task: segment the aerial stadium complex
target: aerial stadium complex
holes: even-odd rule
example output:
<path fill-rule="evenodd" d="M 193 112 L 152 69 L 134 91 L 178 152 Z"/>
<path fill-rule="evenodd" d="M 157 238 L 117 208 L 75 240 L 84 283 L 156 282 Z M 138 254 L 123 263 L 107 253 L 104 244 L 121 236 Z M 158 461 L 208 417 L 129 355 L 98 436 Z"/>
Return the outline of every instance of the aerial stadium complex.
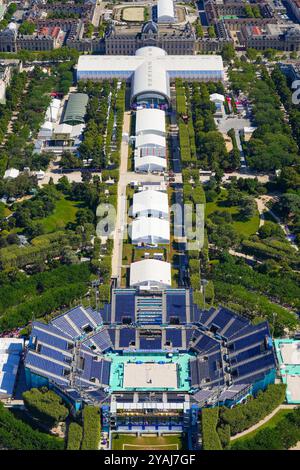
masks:
<path fill-rule="evenodd" d="M 194 303 L 192 290 L 188 288 L 172 288 L 170 262 L 150 258 L 132 263 L 129 288 L 114 287 L 111 291 L 111 301 L 98 311 L 79 306 L 55 318 L 48 324 L 34 322 L 25 359 L 26 380 L 29 387 L 49 386 L 66 398 L 76 412 L 84 403 L 101 406 L 102 429 L 109 432 L 144 433 L 186 433 L 189 449 L 194 449 L 198 433 L 198 410 L 206 406 L 223 405 L 230 406 L 274 382 L 276 367 L 273 345 L 267 321 L 254 326 L 246 319 L 223 307 L 202 310 Z M 224 75 L 222 60 L 220 56 L 169 56 L 162 50 L 151 46 L 138 51 L 135 56 L 80 56 L 77 71 L 78 80 L 97 80 L 117 78 L 129 81 L 131 85 L 131 106 L 136 115 L 135 170 L 139 171 L 141 166 L 149 172 L 166 167 L 165 138 L 165 111 L 170 105 L 170 82 L 176 77 L 192 80 L 222 80 Z M 133 202 L 132 243 L 156 246 L 170 242 L 170 218 L 167 195 L 164 191 L 147 189 L 135 194 Z"/>
<path fill-rule="evenodd" d="M 98 312 L 89 308 L 77 307 L 45 324 L 34 321 L 25 363 L 27 382 L 30 387 L 48 386 L 63 394 L 77 411 L 83 402 L 97 404 L 102 407 L 102 426 L 106 431 L 147 432 L 186 432 L 192 444 L 197 434 L 197 418 L 199 408 L 216 404 L 233 405 L 275 381 L 275 358 L 269 328 L 266 322 L 253 326 L 245 319 L 224 308 L 202 311 L 193 302 L 192 291 L 183 289 L 164 289 L 154 292 L 132 289 L 112 289 L 112 301 Z"/>

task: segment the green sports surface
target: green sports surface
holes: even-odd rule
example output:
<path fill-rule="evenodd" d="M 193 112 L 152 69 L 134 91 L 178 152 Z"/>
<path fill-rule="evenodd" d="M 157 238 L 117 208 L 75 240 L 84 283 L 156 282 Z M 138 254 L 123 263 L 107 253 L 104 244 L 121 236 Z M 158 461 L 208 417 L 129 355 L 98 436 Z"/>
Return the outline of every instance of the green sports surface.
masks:
<path fill-rule="evenodd" d="M 112 450 L 175 450 L 179 450 L 183 448 L 183 438 L 181 434 L 156 436 L 140 436 L 118 433 L 112 434 Z"/>

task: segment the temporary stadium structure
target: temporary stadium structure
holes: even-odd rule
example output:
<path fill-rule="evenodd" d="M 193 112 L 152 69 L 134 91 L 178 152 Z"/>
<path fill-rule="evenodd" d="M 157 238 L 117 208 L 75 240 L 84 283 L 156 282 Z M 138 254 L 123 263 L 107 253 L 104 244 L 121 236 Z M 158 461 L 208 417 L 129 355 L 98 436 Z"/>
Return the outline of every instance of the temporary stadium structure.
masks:
<path fill-rule="evenodd" d="M 173 0 L 158 0 L 157 7 L 157 19 L 158 23 L 174 23 L 175 19 L 174 5 Z"/>
<path fill-rule="evenodd" d="M 146 104 L 158 105 L 170 103 L 170 80 L 177 78 L 182 78 L 186 80 L 209 81 L 219 81 L 224 79 L 224 73 L 222 57 L 217 55 L 196 55 L 192 56 L 180 55 L 168 56 L 166 52 L 162 49 L 157 47 L 142 47 L 136 51 L 135 56 L 103 56 L 83 55 L 79 57 L 77 68 L 77 80 L 97 80 L 112 79 L 116 78 L 121 80 L 132 81 L 131 100 L 132 104 Z"/>
<path fill-rule="evenodd" d="M 170 239 L 170 224 L 168 220 L 157 218 L 159 217 L 140 217 L 140 218 L 133 220 L 129 228 L 129 234 L 131 238 L 133 244 L 137 244 L 141 243 L 148 244 L 164 244 L 169 243 Z"/>
<path fill-rule="evenodd" d="M 158 109 L 150 109 L 144 108 L 136 110 L 136 121 L 135 132 L 136 136 L 148 134 L 155 134 L 164 138 L 166 134 L 165 117 L 165 111 Z"/>
<path fill-rule="evenodd" d="M 135 287 L 139 286 L 142 290 L 151 290 L 160 289 L 160 290 L 164 287 L 171 287 L 171 267 L 170 263 L 163 261 L 155 259 L 146 259 L 132 263 L 131 262 L 130 271 L 130 287 Z"/>
<path fill-rule="evenodd" d="M 113 289 L 111 303 L 104 306 L 99 312 L 89 308 L 77 307 L 57 317 L 47 324 L 34 321 L 25 360 L 25 370 L 28 387 L 50 386 L 67 399 L 75 412 L 83 402 L 92 403 L 102 406 L 102 415 L 106 417 L 103 428 L 107 430 L 111 428 L 118 431 L 183 431 L 190 433 L 194 424 L 193 412 L 197 414 L 199 408 L 216 404 L 228 406 L 238 403 L 250 394 L 254 394 L 274 382 L 276 366 L 272 341 L 267 321 L 254 326 L 246 319 L 223 307 L 201 310 L 194 302 L 191 290 L 164 288 L 158 291 L 144 292 L 137 288 Z M 119 410 L 130 410 L 137 413 L 135 419 L 132 414 L 130 419 Z M 134 381 L 132 375 L 137 375 L 141 370 L 140 381 Z M 165 378 L 159 383 L 152 374 L 156 374 Z"/>
<path fill-rule="evenodd" d="M 132 217 L 149 217 L 168 218 L 169 211 L 168 200 L 168 196 L 166 192 L 159 191 L 148 189 L 134 194 L 133 198 L 132 213 Z"/>

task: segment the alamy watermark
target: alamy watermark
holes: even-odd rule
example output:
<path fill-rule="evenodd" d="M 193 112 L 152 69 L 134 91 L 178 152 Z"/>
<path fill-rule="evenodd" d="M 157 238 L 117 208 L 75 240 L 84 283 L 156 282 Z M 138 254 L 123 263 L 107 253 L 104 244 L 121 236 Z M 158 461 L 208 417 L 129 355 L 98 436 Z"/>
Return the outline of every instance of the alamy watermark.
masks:
<path fill-rule="evenodd" d="M 132 239 L 132 224 L 135 223 L 137 235 L 136 234 L 135 244 L 140 242 L 147 246 L 168 243 L 165 232 L 159 230 L 165 225 L 165 221 L 169 221 L 170 233 L 168 233 L 169 239 L 179 243 L 185 243 L 185 250 L 201 250 L 204 244 L 205 204 L 184 204 L 174 203 L 165 213 L 163 208 L 154 209 L 152 210 L 147 207 L 140 204 L 136 207 L 130 206 L 126 211 L 126 200 L 125 195 L 121 201 L 121 209 L 119 214 L 114 206 L 110 204 L 100 204 L 97 208 L 96 214 L 98 221 L 96 229 L 96 233 L 99 238 L 106 238 L 116 240 L 123 240 Z M 159 220 L 152 224 L 155 230 L 151 229 L 151 233 L 147 234 L 147 230 L 144 230 L 144 226 L 149 218 L 154 218 Z"/>
<path fill-rule="evenodd" d="M 294 80 L 291 86 L 292 89 L 295 90 L 292 94 L 292 103 L 295 105 L 299 105 L 300 103 L 300 80 Z"/>

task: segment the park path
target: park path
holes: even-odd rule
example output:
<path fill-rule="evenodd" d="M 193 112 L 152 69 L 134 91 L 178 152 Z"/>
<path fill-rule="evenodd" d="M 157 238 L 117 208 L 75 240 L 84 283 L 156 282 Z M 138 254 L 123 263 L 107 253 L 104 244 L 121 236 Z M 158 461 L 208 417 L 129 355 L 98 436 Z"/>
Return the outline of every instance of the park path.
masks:
<path fill-rule="evenodd" d="M 122 254 L 123 236 L 123 230 L 126 220 L 127 222 L 126 197 L 126 187 L 127 183 L 126 178 L 128 162 L 128 140 L 123 135 L 129 135 L 130 131 L 130 124 L 131 112 L 125 110 L 122 134 L 122 139 L 120 155 L 119 180 L 118 185 L 118 192 L 117 215 L 114 236 L 114 245 L 112 259 L 112 277 L 117 277 L 117 285 L 120 285 L 121 277 Z"/>
<path fill-rule="evenodd" d="M 271 200 L 275 200 L 276 196 L 275 197 L 268 195 L 264 195 L 255 199 L 257 204 L 258 212 L 259 210 L 260 219 L 259 226 L 261 227 L 265 222 L 265 217 L 264 215 L 268 212 L 274 219 L 281 228 L 283 231 L 287 240 L 296 251 L 300 251 L 299 250 L 298 246 L 294 243 L 291 237 L 291 233 L 287 226 L 282 223 L 280 219 L 272 210 L 268 208 L 267 203 Z"/>
<path fill-rule="evenodd" d="M 251 427 L 246 430 L 231 437 L 230 440 L 233 441 L 248 434 L 257 429 L 267 422 L 280 410 L 284 409 L 288 409 L 292 410 L 298 407 L 295 405 L 281 404 L 275 409 L 267 416 L 263 419 Z"/>

